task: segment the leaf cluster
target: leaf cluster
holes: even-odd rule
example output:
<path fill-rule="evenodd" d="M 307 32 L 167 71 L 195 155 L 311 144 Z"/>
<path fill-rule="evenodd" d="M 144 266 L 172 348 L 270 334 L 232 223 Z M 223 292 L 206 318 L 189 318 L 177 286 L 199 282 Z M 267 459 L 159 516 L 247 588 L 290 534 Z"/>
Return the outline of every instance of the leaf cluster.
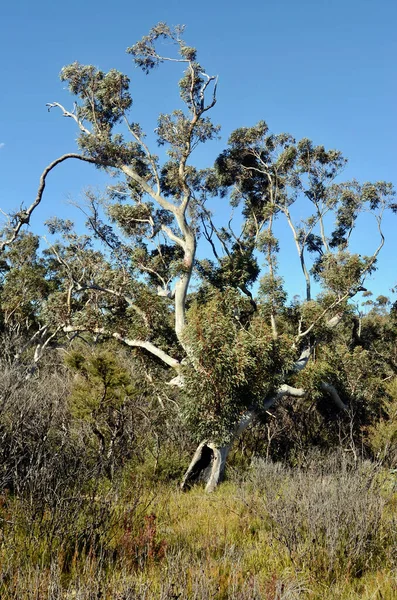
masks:
<path fill-rule="evenodd" d="M 273 340 L 271 329 L 260 316 L 255 316 L 243 325 L 240 320 L 239 313 L 244 311 L 246 301 L 235 291 L 229 288 L 223 292 L 215 291 L 205 305 L 195 304 L 189 309 L 189 322 L 184 335 L 192 353 L 190 361 L 184 368 L 186 387 L 183 392 L 184 414 L 190 428 L 198 438 L 209 438 L 221 442 L 228 441 L 243 412 L 249 408 L 260 407 L 268 396 L 272 394 L 291 364 L 291 341 L 282 335 L 277 341 Z"/>

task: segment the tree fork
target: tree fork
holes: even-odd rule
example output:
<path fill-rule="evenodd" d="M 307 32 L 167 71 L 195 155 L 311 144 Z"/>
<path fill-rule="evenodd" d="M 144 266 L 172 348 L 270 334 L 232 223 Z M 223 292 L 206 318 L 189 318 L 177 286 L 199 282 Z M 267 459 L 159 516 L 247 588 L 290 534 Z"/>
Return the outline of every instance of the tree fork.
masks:
<path fill-rule="evenodd" d="M 233 434 L 229 443 L 224 445 L 218 445 L 214 442 L 207 440 L 201 442 L 197 448 L 181 483 L 181 489 L 187 491 L 194 483 L 204 482 L 206 492 L 210 493 L 214 491 L 223 478 L 227 459 L 234 442 L 257 418 L 272 406 L 280 399 L 286 396 L 297 398 L 301 398 L 306 395 L 306 391 L 301 388 L 296 388 L 286 384 L 282 384 L 278 389 L 275 395 L 266 400 L 261 410 L 252 409 L 246 412 L 241 418 Z M 343 402 L 334 386 L 323 382 L 319 385 L 332 399 L 339 410 L 347 411 L 347 407 Z"/>

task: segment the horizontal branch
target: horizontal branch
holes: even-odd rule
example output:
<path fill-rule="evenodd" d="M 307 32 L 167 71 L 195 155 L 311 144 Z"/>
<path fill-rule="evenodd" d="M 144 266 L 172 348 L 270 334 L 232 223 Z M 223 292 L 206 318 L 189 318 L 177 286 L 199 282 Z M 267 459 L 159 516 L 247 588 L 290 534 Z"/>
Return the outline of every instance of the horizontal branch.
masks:
<path fill-rule="evenodd" d="M 63 332 L 67 333 L 82 332 L 89 332 L 95 334 L 100 334 L 108 337 L 112 337 L 130 347 L 138 347 L 146 350 L 163 361 L 164 363 L 178 371 L 180 367 L 180 362 L 169 355 L 167 353 L 148 341 L 139 340 L 128 338 L 116 332 L 110 332 L 103 328 L 89 328 L 84 326 L 74 325 L 69 325 L 62 328 Z"/>
<path fill-rule="evenodd" d="M 277 401 L 285 396 L 300 397 L 304 397 L 306 393 L 302 388 L 295 388 L 286 384 L 283 384 L 277 389 L 276 393 L 265 401 L 260 410 L 266 410 L 272 407 Z"/>
<path fill-rule="evenodd" d="M 292 386 L 286 384 L 282 384 L 277 390 L 277 392 L 276 399 L 280 398 L 286 395 L 293 397 L 303 397 L 306 395 L 306 391 L 302 388 L 296 388 Z"/>
<path fill-rule="evenodd" d="M 265 401 L 262 409 L 266 410 L 272 406 L 280 399 L 286 396 L 297 398 L 301 398 L 306 396 L 307 392 L 302 388 L 296 388 L 286 384 L 282 384 L 277 390 L 276 394 Z M 320 388 L 324 391 L 329 394 L 337 407 L 341 410 L 346 411 L 347 407 L 343 402 L 340 397 L 336 389 L 333 385 L 322 382 L 320 384 Z"/>

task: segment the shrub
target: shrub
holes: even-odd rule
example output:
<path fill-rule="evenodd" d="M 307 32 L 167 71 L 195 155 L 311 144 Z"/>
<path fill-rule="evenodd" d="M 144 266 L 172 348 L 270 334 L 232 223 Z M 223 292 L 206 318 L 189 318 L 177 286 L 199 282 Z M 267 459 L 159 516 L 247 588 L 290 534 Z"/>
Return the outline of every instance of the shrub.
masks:
<path fill-rule="evenodd" d="M 374 465 L 368 462 L 362 462 L 355 469 L 344 459 L 337 461 L 333 458 L 322 463 L 314 462 L 305 469 L 291 470 L 279 464 L 270 464 L 260 460 L 255 461 L 250 475 L 251 491 L 255 490 L 258 498 L 256 509 L 270 528 L 272 535 L 287 549 L 293 563 L 300 569 L 308 569 L 318 577 L 322 577 L 329 582 L 335 581 L 342 577 L 357 577 L 370 570 L 385 565 L 391 567 L 396 564 L 396 558 L 393 554 L 397 541 L 397 531 L 385 523 L 384 514 L 388 500 L 383 493 Z"/>
<path fill-rule="evenodd" d="M 375 457 L 383 463 L 393 467 L 397 466 L 397 379 L 393 379 L 387 387 L 388 397 L 384 403 L 385 417 L 367 429 L 367 437 L 369 445 Z"/>

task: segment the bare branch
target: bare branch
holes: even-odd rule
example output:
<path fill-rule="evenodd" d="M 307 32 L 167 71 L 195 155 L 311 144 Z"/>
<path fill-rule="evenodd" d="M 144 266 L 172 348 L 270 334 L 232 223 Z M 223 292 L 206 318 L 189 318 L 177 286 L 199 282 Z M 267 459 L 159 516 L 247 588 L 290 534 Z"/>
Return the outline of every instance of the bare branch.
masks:
<path fill-rule="evenodd" d="M 138 266 L 137 267 L 143 271 L 150 273 L 159 279 L 165 291 L 168 287 L 168 282 L 155 270 L 140 263 L 136 265 Z"/>
<path fill-rule="evenodd" d="M 322 382 L 320 385 L 321 389 L 329 394 L 333 400 L 337 407 L 346 412 L 348 408 L 341 399 L 336 389 L 333 385 Z"/>
<path fill-rule="evenodd" d="M 205 238 L 211 246 L 214 255 L 219 264 L 220 260 L 220 259 L 213 241 L 212 238 L 214 232 L 214 228 L 212 225 L 211 229 L 211 232 L 208 231 L 207 225 L 204 219 L 203 215 L 201 215 L 201 220 L 203 227 L 203 234 Z"/>
<path fill-rule="evenodd" d="M 311 284 L 310 275 L 307 269 L 304 256 L 304 244 L 300 244 L 299 238 L 295 226 L 292 221 L 290 213 L 287 208 L 281 205 L 276 205 L 285 215 L 289 226 L 292 232 L 299 257 L 302 271 L 304 275 L 306 283 L 306 300 L 309 301 L 311 300 Z"/>
<path fill-rule="evenodd" d="M 74 325 L 66 325 L 62 327 L 63 332 L 67 333 L 82 332 L 86 332 L 103 335 L 107 337 L 112 337 L 130 347 L 138 347 L 147 350 L 148 352 L 161 359 L 164 363 L 178 371 L 180 367 L 180 362 L 167 354 L 167 353 L 148 341 L 132 339 L 126 337 L 116 332 L 111 332 L 103 328 L 93 327 L 95 328 L 89 328 L 84 326 Z"/>
<path fill-rule="evenodd" d="M 48 107 L 48 111 L 52 110 L 51 109 L 56 107 L 61 109 L 64 117 L 68 117 L 73 119 L 77 124 L 79 128 L 84 134 L 91 135 L 91 131 L 86 128 L 83 124 L 81 120 L 79 120 L 76 113 L 77 105 L 75 102 L 74 108 L 72 112 L 66 110 L 60 103 L 56 102 L 51 102 L 53 103 L 47 103 L 46 106 Z"/>
<path fill-rule="evenodd" d="M 15 215 L 16 223 L 12 229 L 9 237 L 0 243 L 0 253 L 3 252 L 6 247 L 11 245 L 15 241 L 19 234 L 22 227 L 29 224 L 31 216 L 36 207 L 40 204 L 46 184 L 46 179 L 51 170 L 64 161 L 72 158 L 91 163 L 97 163 L 98 161 L 90 157 L 81 155 L 76 153 L 67 153 L 55 160 L 46 167 L 41 176 L 38 191 L 35 199 L 31 205 L 26 209 L 21 211 Z"/>
<path fill-rule="evenodd" d="M 154 158 L 147 145 L 143 141 L 142 139 L 131 126 L 125 114 L 124 115 L 124 121 L 126 124 L 129 131 L 136 141 L 140 144 L 144 151 L 150 164 L 152 167 L 157 187 L 157 194 L 160 194 L 161 187 L 160 183 L 160 179 L 155 159 Z"/>
<path fill-rule="evenodd" d="M 383 247 L 385 242 L 385 238 L 381 227 L 382 220 L 382 216 L 383 210 L 380 215 L 376 215 L 375 217 L 377 222 L 378 229 L 380 236 L 380 242 L 371 259 L 369 263 L 363 272 L 362 282 L 364 282 L 366 276 L 369 271 L 376 261 L 379 253 Z"/>
<path fill-rule="evenodd" d="M 204 72 L 199 73 L 208 80 L 204 82 L 199 94 L 200 98 L 200 108 L 202 113 L 207 111 L 211 109 L 216 103 L 216 95 L 218 79 L 218 76 L 210 76 Z M 205 106 L 205 92 L 208 86 L 214 80 L 214 85 L 212 102 L 209 105 Z"/>
<path fill-rule="evenodd" d="M 34 365 L 38 365 L 37 364 L 41 359 L 43 355 L 46 348 L 50 342 L 57 334 L 60 330 L 62 328 L 58 327 L 57 327 L 53 333 L 46 338 L 42 344 L 38 344 L 35 350 L 34 357 Z"/>

